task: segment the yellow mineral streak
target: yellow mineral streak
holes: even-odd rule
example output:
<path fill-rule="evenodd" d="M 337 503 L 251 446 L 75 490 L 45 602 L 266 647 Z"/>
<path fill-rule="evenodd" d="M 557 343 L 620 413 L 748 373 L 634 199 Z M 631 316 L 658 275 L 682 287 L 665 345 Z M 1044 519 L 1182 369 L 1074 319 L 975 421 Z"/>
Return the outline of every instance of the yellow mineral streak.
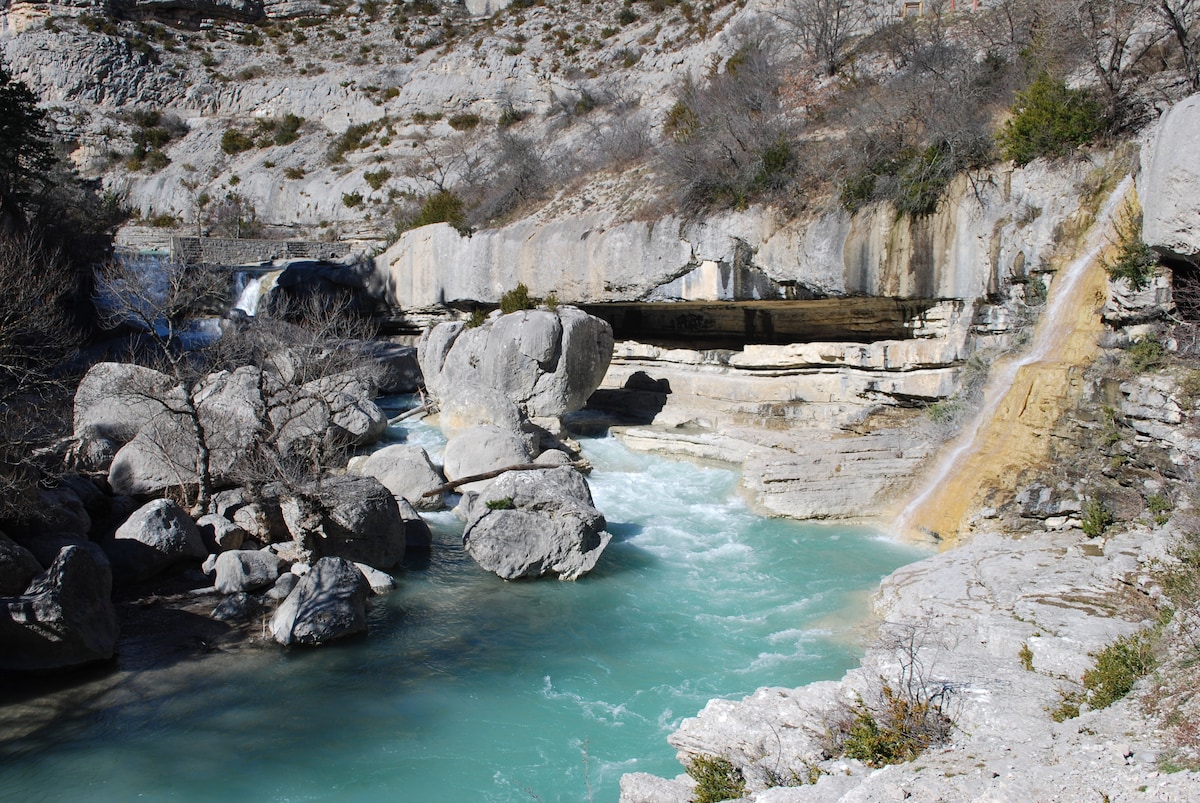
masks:
<path fill-rule="evenodd" d="M 993 490 L 1014 488 L 1022 472 L 1047 460 L 1054 426 L 1082 391 L 1084 370 L 1095 358 L 1103 325 L 1098 313 L 1108 294 L 1103 260 L 1112 247 L 1111 213 L 1101 215 L 1096 225 L 1104 230 L 1092 232 L 1079 250 L 1092 254 L 1075 283 L 1056 280 L 1044 316 L 1029 355 L 1015 355 L 993 365 L 985 391 L 980 421 L 965 429 L 962 437 L 949 445 L 919 492 L 895 521 L 899 535 L 940 538 L 944 546 L 950 546 L 969 533 L 968 516 L 983 506 Z M 1114 196 L 1133 195 L 1126 181 Z M 1067 297 L 1055 299 L 1055 290 L 1069 292 Z M 1107 207 L 1111 210 L 1119 199 L 1115 197 Z"/>

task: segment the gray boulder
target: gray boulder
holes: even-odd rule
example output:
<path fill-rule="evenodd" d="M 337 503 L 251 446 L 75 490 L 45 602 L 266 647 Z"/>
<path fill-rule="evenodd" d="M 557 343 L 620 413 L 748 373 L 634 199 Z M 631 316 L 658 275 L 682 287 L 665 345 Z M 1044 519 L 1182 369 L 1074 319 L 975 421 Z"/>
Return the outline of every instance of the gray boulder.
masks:
<path fill-rule="evenodd" d="M 279 557 L 268 550 L 235 550 L 220 553 L 215 563 L 215 587 L 218 592 L 225 594 L 234 594 L 240 592 L 257 591 L 273 585 L 280 573 L 281 562 Z"/>
<path fill-rule="evenodd" d="M 208 554 L 198 527 L 192 519 L 172 501 L 159 498 L 138 509 L 117 530 L 107 550 L 118 580 L 144 580 L 180 563 L 203 560 Z"/>
<path fill-rule="evenodd" d="M 32 552 L 0 533 L 0 596 L 13 596 L 22 594 L 33 579 L 44 570 Z"/>
<path fill-rule="evenodd" d="M 5 647 L 0 652 L 0 670 L 31 671 L 64 668 L 112 658 L 115 650 L 118 634 L 116 615 L 111 600 L 112 579 L 108 563 L 101 552 L 93 546 L 67 546 L 60 552 L 48 570 L 33 581 L 23 595 L 0 598 L 0 643 Z"/>
<path fill-rule="evenodd" d="M 285 521 L 295 541 L 314 556 L 336 556 L 386 570 L 402 561 L 405 553 L 405 526 L 393 494 L 373 477 L 346 476 L 326 477 L 301 493 L 284 498 L 281 506 Z"/>
<path fill-rule="evenodd" d="M 542 309 L 518 312 L 491 318 L 480 326 L 468 329 L 461 323 L 443 323 L 425 332 L 419 345 L 419 359 L 427 388 L 443 409 L 455 409 L 457 395 L 477 386 L 495 389 L 520 406 L 529 417 L 555 417 L 580 409 L 605 376 L 612 355 L 613 339 L 610 324 L 573 307 L 561 306 L 554 310 Z"/>
<path fill-rule="evenodd" d="M 83 439 L 100 438 L 123 444 L 133 439 L 143 426 L 164 411 L 164 403 L 176 406 L 185 402 L 184 390 L 168 375 L 138 365 L 119 363 L 99 363 L 90 369 L 78 386 L 74 400 L 74 433 Z"/>
<path fill-rule="evenodd" d="M 207 549 L 219 552 L 239 549 L 245 540 L 247 535 L 244 529 L 223 516 L 215 514 L 207 514 L 196 520 Z"/>
<path fill-rule="evenodd" d="M 481 567 L 507 580 L 553 575 L 565 580 L 574 580 L 591 570 L 610 541 L 603 515 L 595 508 L 585 478 L 574 469 L 563 467 L 553 469 L 506 473 L 495 480 L 472 504 L 463 540 L 466 550 Z"/>
<path fill-rule="evenodd" d="M 421 447 L 402 444 L 395 444 L 384 447 L 364 458 L 357 458 L 351 462 L 349 469 L 357 474 L 376 478 L 398 498 L 406 500 L 414 507 L 421 510 L 439 510 L 445 506 L 444 494 L 440 493 L 435 496 L 424 496 L 425 491 L 430 491 L 444 484 L 444 478 L 431 462 L 426 451 Z"/>
<path fill-rule="evenodd" d="M 337 557 L 325 557 L 316 562 L 279 607 L 270 623 L 271 633 L 279 643 L 286 646 L 295 644 L 313 646 L 364 631 L 367 627 L 365 602 L 371 591 L 367 581 L 353 562 Z"/>
<path fill-rule="evenodd" d="M 134 437 L 116 453 L 109 470 L 109 482 L 116 493 L 137 495 L 158 493 L 169 488 L 194 485 L 199 477 L 197 466 L 200 449 L 195 427 L 201 427 L 209 452 L 209 472 L 217 485 L 232 480 L 242 468 L 261 432 L 266 406 L 263 396 L 264 376 L 257 368 L 244 367 L 232 372 L 224 371 L 209 375 L 196 386 L 190 402 L 183 400 L 169 412 L 162 412 L 145 423 Z"/>
<path fill-rule="evenodd" d="M 267 597 L 274 600 L 283 600 L 289 595 L 299 581 L 300 577 L 289 571 L 279 575 L 273 586 L 267 593 Z"/>
<path fill-rule="evenodd" d="M 397 587 L 396 581 L 392 575 L 361 563 L 355 563 L 355 565 L 360 571 L 367 581 L 372 593 L 379 595 L 388 593 Z"/>
<path fill-rule="evenodd" d="M 365 355 L 374 363 L 378 394 L 386 395 L 413 393 L 423 386 L 423 379 L 418 361 L 416 348 L 383 341 L 365 341 L 360 345 Z"/>
<path fill-rule="evenodd" d="M 445 476 L 451 481 L 499 469 L 531 462 L 533 455 L 522 435 L 491 425 L 472 428 L 449 439 L 443 454 Z M 477 490 L 487 485 L 481 481 L 460 487 L 467 490 Z"/>

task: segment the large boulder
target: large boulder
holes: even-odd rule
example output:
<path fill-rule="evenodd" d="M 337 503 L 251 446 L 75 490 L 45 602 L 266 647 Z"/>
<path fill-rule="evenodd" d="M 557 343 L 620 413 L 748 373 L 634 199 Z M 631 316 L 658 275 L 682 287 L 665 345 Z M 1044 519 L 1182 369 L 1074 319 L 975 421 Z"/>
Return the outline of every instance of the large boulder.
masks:
<path fill-rule="evenodd" d="M 383 341 L 364 341 L 361 347 L 364 353 L 374 364 L 378 393 L 384 395 L 414 393 L 423 386 L 423 379 L 417 357 L 417 348 Z"/>
<path fill-rule="evenodd" d="M 444 484 L 445 480 L 440 472 L 435 468 L 424 449 L 415 445 L 395 444 L 384 447 L 364 458 L 357 458 L 350 463 L 349 470 L 357 474 L 376 478 L 398 498 L 406 500 L 414 507 L 421 510 L 437 510 L 445 507 L 444 494 L 440 493 L 433 496 L 424 496 L 425 492 L 433 490 Z"/>
<path fill-rule="evenodd" d="M 1142 168 L 1138 181 L 1138 194 L 1143 210 L 1142 239 L 1155 250 L 1200 262 L 1200 161 L 1200 95 L 1193 95 L 1173 106 L 1163 117 L 1154 136 L 1143 148 L 1141 156 Z"/>
<path fill-rule="evenodd" d="M 574 580 L 591 570 L 610 541 L 604 517 L 593 505 L 590 491 L 583 476 L 572 468 L 562 468 L 506 473 L 494 481 L 473 503 L 463 539 L 466 550 L 480 566 L 506 580 L 553 575 L 565 580 Z"/>
<path fill-rule="evenodd" d="M 119 580 L 144 580 L 178 564 L 202 560 L 208 555 L 200 531 L 195 522 L 175 502 L 159 498 L 138 509 L 116 530 L 113 540 L 106 547 L 114 572 Z"/>
<path fill-rule="evenodd" d="M 32 552 L 0 533 L 0 596 L 13 596 L 21 594 L 29 585 L 32 580 L 43 571 L 42 566 Z"/>
<path fill-rule="evenodd" d="M 133 439 L 141 428 L 152 419 L 162 414 L 166 406 L 178 406 L 186 401 L 183 389 L 171 376 L 138 365 L 106 362 L 97 364 L 90 369 L 78 386 L 74 400 L 74 433 L 81 438 L 105 438 L 123 444 Z"/>
<path fill-rule="evenodd" d="M 382 569 L 389 569 L 403 560 L 406 546 L 405 525 L 394 497 L 391 492 L 373 477 L 346 475 L 337 477 L 325 477 L 302 492 L 286 496 L 281 505 L 284 519 L 295 541 L 314 556 L 336 556 Z"/>
<path fill-rule="evenodd" d="M 109 482 L 115 492 L 134 495 L 158 493 L 168 488 L 194 485 L 198 480 L 198 456 L 201 450 L 196 427 L 203 433 L 209 456 L 209 471 L 215 484 L 222 484 L 244 470 L 247 459 L 261 432 L 266 409 L 264 398 L 265 377 L 258 368 L 242 367 L 232 372 L 224 371 L 209 375 L 195 387 L 190 401 L 184 400 L 169 411 L 165 410 L 144 424 L 135 437 L 116 453 L 109 470 Z"/>
<path fill-rule="evenodd" d="M 364 631 L 367 625 L 365 603 L 371 592 L 369 585 L 363 574 L 351 561 L 336 557 L 326 557 L 318 560 L 299 582 L 277 610 L 270 624 L 271 633 L 279 643 L 286 646 L 295 644 L 313 646 Z"/>
<path fill-rule="evenodd" d="M 27 588 L 23 595 L 0 597 L 0 670 L 32 671 L 63 668 L 111 658 L 116 648 L 118 632 L 116 616 L 111 600 L 111 572 L 103 554 L 93 546 L 69 546 L 62 549 L 50 567 Z"/>
<path fill-rule="evenodd" d="M 280 574 L 281 562 L 280 558 L 268 549 L 260 550 L 233 550 L 220 553 L 215 562 L 215 589 L 222 594 L 235 594 L 241 592 L 257 591 L 273 585 Z"/>
<path fill-rule="evenodd" d="M 612 357 L 613 337 L 609 324 L 574 307 L 560 306 L 553 310 L 540 309 L 495 316 L 476 328 L 468 328 L 462 323 L 442 323 L 423 334 L 419 347 L 419 360 L 428 390 L 444 410 L 453 410 L 463 390 L 481 387 L 495 389 L 520 406 L 529 417 L 555 417 L 580 409 L 602 380 Z"/>

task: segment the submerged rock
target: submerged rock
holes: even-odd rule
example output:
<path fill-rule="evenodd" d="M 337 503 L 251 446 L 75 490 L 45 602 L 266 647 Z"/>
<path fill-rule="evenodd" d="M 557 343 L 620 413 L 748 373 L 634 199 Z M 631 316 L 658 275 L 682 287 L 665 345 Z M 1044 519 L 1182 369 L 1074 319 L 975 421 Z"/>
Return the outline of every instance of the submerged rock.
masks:
<path fill-rule="evenodd" d="M 481 567 L 506 580 L 552 575 L 564 580 L 574 580 L 592 570 L 611 538 L 603 515 L 595 508 L 585 478 L 574 469 L 562 468 L 506 473 L 494 481 L 471 505 L 470 516 L 463 538 L 465 549 Z"/>
<path fill-rule="evenodd" d="M 327 557 L 318 560 L 279 607 L 270 624 L 270 629 L 277 642 L 286 646 L 295 644 L 313 646 L 364 631 L 367 627 L 365 601 L 371 590 L 361 571 L 351 562 L 342 558 Z"/>
<path fill-rule="evenodd" d="M 0 652 L 0 669 L 24 671 L 64 668 L 111 658 L 115 650 L 118 633 L 116 615 L 111 600 L 111 572 L 102 552 L 94 546 L 67 546 L 61 550 L 49 569 L 33 581 L 23 595 L 0 598 L 0 643 L 5 646 Z"/>

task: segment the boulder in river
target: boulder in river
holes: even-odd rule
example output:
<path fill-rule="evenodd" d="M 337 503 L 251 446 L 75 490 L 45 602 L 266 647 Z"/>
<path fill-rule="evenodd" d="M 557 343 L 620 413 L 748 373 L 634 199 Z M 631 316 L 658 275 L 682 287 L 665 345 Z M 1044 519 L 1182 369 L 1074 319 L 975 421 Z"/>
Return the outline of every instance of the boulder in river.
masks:
<path fill-rule="evenodd" d="M 463 538 L 465 549 L 481 567 L 506 580 L 552 575 L 564 580 L 574 580 L 592 570 L 612 536 L 605 531 L 606 519 L 593 505 L 585 477 L 571 467 L 503 473 L 471 505 L 469 520 Z"/>
<path fill-rule="evenodd" d="M 468 328 L 460 322 L 439 324 L 426 332 L 419 345 L 419 360 L 428 388 L 443 410 L 453 411 L 459 404 L 458 398 L 483 387 L 499 391 L 531 417 L 555 417 L 580 409 L 603 379 L 611 359 L 614 342 L 609 323 L 568 305 L 552 309 L 525 310 L 491 318 L 478 327 Z"/>
<path fill-rule="evenodd" d="M 363 458 L 354 458 L 347 469 L 357 474 L 377 478 L 396 498 L 407 500 L 413 507 L 423 510 L 438 510 L 445 506 L 443 492 L 432 496 L 424 496 L 425 492 L 433 490 L 444 484 L 445 480 L 429 459 L 427 452 L 419 446 L 404 444 L 391 444 Z"/>
<path fill-rule="evenodd" d="M 319 559 L 299 582 L 277 610 L 269 625 L 272 635 L 282 645 L 300 645 L 313 646 L 365 631 L 367 626 L 365 603 L 371 592 L 368 582 L 359 569 L 351 561 L 335 557 L 327 557 Z"/>

